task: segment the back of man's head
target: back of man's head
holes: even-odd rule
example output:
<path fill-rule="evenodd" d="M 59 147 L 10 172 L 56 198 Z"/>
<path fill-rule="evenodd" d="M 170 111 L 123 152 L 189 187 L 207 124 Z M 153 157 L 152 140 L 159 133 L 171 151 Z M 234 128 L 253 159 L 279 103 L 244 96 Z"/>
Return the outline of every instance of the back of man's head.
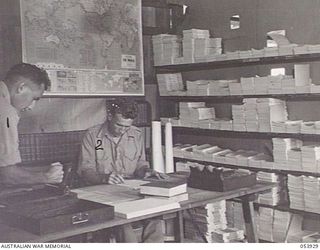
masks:
<path fill-rule="evenodd" d="M 10 69 L 7 73 L 4 79 L 4 82 L 8 85 L 12 85 L 25 79 L 30 80 L 33 84 L 42 85 L 43 83 L 45 91 L 46 89 L 47 91 L 50 85 L 50 81 L 48 75 L 46 71 L 37 67 L 37 66 L 25 63 L 19 63 L 21 64 L 17 64 L 10 68 Z"/>
<path fill-rule="evenodd" d="M 137 117 L 138 111 L 137 103 L 133 100 L 132 100 L 125 98 L 118 98 L 114 100 L 107 103 L 107 108 L 109 113 L 113 116 L 116 114 L 120 114 L 126 119 L 134 119 Z"/>

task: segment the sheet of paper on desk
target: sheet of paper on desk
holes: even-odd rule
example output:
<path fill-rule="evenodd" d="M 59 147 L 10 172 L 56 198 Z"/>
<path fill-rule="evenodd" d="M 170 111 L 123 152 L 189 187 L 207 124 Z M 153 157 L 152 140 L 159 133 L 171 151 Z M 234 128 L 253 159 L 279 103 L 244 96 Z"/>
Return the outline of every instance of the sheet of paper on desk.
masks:
<path fill-rule="evenodd" d="M 116 185 L 119 186 L 130 188 L 136 190 L 138 190 L 139 189 L 141 185 L 146 184 L 151 182 L 143 180 L 130 179 L 126 179 L 125 178 L 124 183 Z"/>
<path fill-rule="evenodd" d="M 155 213 L 160 212 L 167 211 L 173 209 L 180 208 L 180 206 L 178 202 L 161 199 L 153 198 L 144 198 L 146 199 L 134 200 L 136 201 L 123 202 L 115 205 L 115 214 L 120 217 L 128 219 L 146 215 Z"/>

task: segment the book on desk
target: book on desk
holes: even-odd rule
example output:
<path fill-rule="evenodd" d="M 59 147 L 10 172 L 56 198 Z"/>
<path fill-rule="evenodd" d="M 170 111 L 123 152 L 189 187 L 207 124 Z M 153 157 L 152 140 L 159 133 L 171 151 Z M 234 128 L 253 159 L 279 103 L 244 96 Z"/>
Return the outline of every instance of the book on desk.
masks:
<path fill-rule="evenodd" d="M 154 181 L 156 182 L 151 182 L 140 186 L 140 192 L 141 194 L 159 196 L 170 197 L 185 193 L 187 192 L 187 184 L 184 182 L 178 182 L 158 181 Z"/>

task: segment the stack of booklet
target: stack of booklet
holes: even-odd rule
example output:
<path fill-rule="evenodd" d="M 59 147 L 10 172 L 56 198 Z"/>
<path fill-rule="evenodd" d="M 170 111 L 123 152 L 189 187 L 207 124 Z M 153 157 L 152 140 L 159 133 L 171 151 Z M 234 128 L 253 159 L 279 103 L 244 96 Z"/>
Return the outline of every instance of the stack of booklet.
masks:
<path fill-rule="evenodd" d="M 233 126 L 233 130 L 236 131 L 246 131 L 246 122 L 245 113 L 245 109 L 244 105 L 232 105 L 232 110 Z"/>
<path fill-rule="evenodd" d="M 195 57 L 203 57 L 208 54 L 207 48 L 208 48 L 209 43 L 210 39 L 210 35 L 209 30 L 192 29 L 190 30 L 184 30 L 183 33 L 183 38 L 182 42 L 183 46 L 183 57 L 185 62 L 195 62 Z"/>
<path fill-rule="evenodd" d="M 288 163 L 287 165 L 290 170 L 302 171 L 302 153 L 301 148 L 292 148 L 294 149 L 290 149 L 287 154 L 288 158 Z"/>
<path fill-rule="evenodd" d="M 245 224 L 243 216 L 243 211 L 242 204 L 238 202 L 231 201 L 227 201 L 226 204 L 226 214 L 228 226 L 229 226 L 233 228 L 237 228 L 241 230 L 245 230 Z"/>
<path fill-rule="evenodd" d="M 303 186 L 304 198 L 305 210 L 311 212 L 316 213 L 320 213 L 320 195 L 319 197 L 320 189 L 320 178 L 309 176 L 303 176 Z"/>
<path fill-rule="evenodd" d="M 320 159 L 320 146 L 318 145 L 312 145 L 308 146 L 303 146 L 301 147 L 302 155 L 302 170 L 304 171 L 311 172 L 315 173 L 318 172 L 318 168 L 317 166 Z"/>
<path fill-rule="evenodd" d="M 152 37 L 153 48 L 154 54 L 154 59 L 155 65 L 161 65 L 172 64 L 174 63 L 174 59 L 180 56 L 181 44 L 180 38 L 175 35 L 161 34 L 160 35 L 156 35 Z"/>
<path fill-rule="evenodd" d="M 274 173 L 260 172 L 260 170 L 257 174 L 257 180 L 261 181 L 278 183 L 279 184 L 277 187 L 273 187 L 270 191 L 271 192 L 260 194 L 258 196 L 258 202 L 263 204 L 272 205 L 274 206 L 278 204 L 280 200 L 280 193 L 282 190 L 279 175 L 278 175 Z"/>
<path fill-rule="evenodd" d="M 211 203 L 202 208 L 197 208 L 190 210 L 190 214 L 186 213 L 184 214 L 185 222 L 185 237 L 191 239 L 195 240 L 199 240 L 202 234 L 206 238 L 208 242 L 238 242 L 244 238 L 244 231 L 234 228 L 228 228 L 227 224 L 226 213 L 226 201 L 220 201 L 222 202 Z M 201 233 L 197 230 L 197 226 Z"/>
<path fill-rule="evenodd" d="M 215 117 L 215 109 L 210 107 L 206 107 L 204 102 L 180 102 L 179 104 L 180 120 L 181 124 L 189 125 L 193 123 L 196 123 L 202 120 L 207 120 L 216 118 Z"/>
<path fill-rule="evenodd" d="M 288 157 L 288 152 L 293 149 L 296 148 L 301 148 L 303 142 L 300 140 L 289 138 L 274 138 L 272 139 L 273 147 L 273 156 L 275 164 L 275 167 L 282 168 L 287 165 Z"/>
<path fill-rule="evenodd" d="M 300 210 L 305 210 L 304 197 L 303 178 L 303 176 L 300 176 L 288 175 L 288 190 L 290 202 L 290 208 Z"/>
<path fill-rule="evenodd" d="M 169 95 L 170 91 L 171 93 L 173 92 L 174 93 L 177 91 L 183 91 L 184 89 L 182 77 L 181 73 L 177 73 L 173 74 L 157 74 L 157 79 L 159 91 L 160 95 L 163 96 Z"/>
<path fill-rule="evenodd" d="M 274 241 L 273 236 L 273 228 L 272 226 L 274 210 L 271 208 L 260 207 L 259 210 L 258 231 L 259 239 L 260 239 L 267 241 L 272 242 Z"/>
<path fill-rule="evenodd" d="M 274 242 L 281 243 L 285 242 L 286 234 L 287 233 L 290 222 L 290 218 L 291 216 L 289 212 L 282 211 L 278 210 L 274 210 L 273 227 L 273 238 Z"/>

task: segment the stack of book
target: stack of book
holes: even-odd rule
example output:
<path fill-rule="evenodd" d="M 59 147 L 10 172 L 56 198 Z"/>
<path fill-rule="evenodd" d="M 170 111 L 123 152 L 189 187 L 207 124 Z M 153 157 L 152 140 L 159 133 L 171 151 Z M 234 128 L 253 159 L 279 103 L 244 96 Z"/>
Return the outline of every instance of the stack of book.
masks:
<path fill-rule="evenodd" d="M 186 200 L 188 200 L 187 185 L 185 181 L 164 181 L 156 180 L 158 181 L 153 181 L 149 183 L 143 184 L 140 187 L 140 194 L 144 195 L 145 198 L 155 198 L 168 200 L 178 202 Z"/>
<path fill-rule="evenodd" d="M 205 96 L 209 95 L 208 90 L 209 92 L 209 87 L 210 81 L 206 80 L 199 80 L 195 81 L 186 81 L 187 91 L 187 95 L 190 96 Z"/>
<path fill-rule="evenodd" d="M 245 224 L 243 216 L 243 211 L 242 204 L 238 202 L 231 201 L 227 201 L 226 204 L 226 214 L 228 226 L 233 228 L 237 228 L 241 230 L 245 230 Z"/>
<path fill-rule="evenodd" d="M 258 227 L 258 231 L 259 239 L 261 239 L 267 241 L 272 242 L 274 241 L 273 236 L 273 228 L 272 224 L 273 220 L 274 210 L 270 208 L 261 207 L 259 208 Z"/>
<path fill-rule="evenodd" d="M 289 212 L 282 211 L 278 210 L 274 210 L 273 225 L 273 238 L 274 242 L 281 243 L 285 242 L 286 236 L 290 222 L 290 218 L 291 216 Z"/>
<path fill-rule="evenodd" d="M 202 120 L 207 120 L 216 118 L 215 117 L 215 110 L 214 108 L 206 107 L 204 102 L 180 102 L 179 105 L 180 119 L 181 125 L 185 124 L 185 125 L 189 126 Z"/>
<path fill-rule="evenodd" d="M 258 172 L 257 176 L 257 180 L 268 182 L 271 182 L 278 183 L 280 184 L 276 187 L 273 187 L 268 193 L 260 194 L 258 196 L 258 202 L 263 204 L 272 205 L 274 206 L 278 204 L 280 200 L 280 193 L 282 190 L 279 175 L 275 174 L 276 173 Z"/>
<path fill-rule="evenodd" d="M 310 177 L 304 176 L 303 177 L 303 186 L 304 198 L 305 210 L 311 212 L 316 213 L 320 213 L 320 195 L 319 197 L 320 189 L 320 178 L 309 176 Z"/>
<path fill-rule="evenodd" d="M 255 93 L 254 88 L 254 78 L 252 77 L 247 78 L 243 77 L 241 77 L 240 80 L 240 82 L 242 89 L 243 94 L 252 95 L 256 94 Z"/>
<path fill-rule="evenodd" d="M 233 126 L 233 130 L 236 131 L 246 131 L 246 124 L 245 113 L 245 109 L 244 105 L 232 105 L 232 110 Z"/>
<path fill-rule="evenodd" d="M 272 98 L 260 98 L 256 100 L 257 106 L 257 112 L 259 128 L 258 127 L 259 132 L 271 132 L 271 126 L 272 122 L 277 122 L 286 121 L 288 116 L 285 102 L 281 100 Z"/>
<path fill-rule="evenodd" d="M 174 63 L 174 59 L 180 56 L 181 44 L 179 37 L 175 35 L 161 34 L 160 35 L 156 35 L 152 36 L 153 49 L 154 55 L 154 61 L 155 65 L 161 65 L 172 64 Z"/>
<path fill-rule="evenodd" d="M 210 35 L 209 30 L 192 29 L 190 30 L 184 30 L 183 33 L 183 42 L 182 40 L 183 48 L 183 57 L 185 62 L 189 62 L 190 63 L 195 62 L 195 57 L 204 57 L 207 53 L 208 55 L 207 47 L 208 49 L 208 43 L 210 39 Z"/>
<path fill-rule="evenodd" d="M 208 242 L 214 242 L 212 236 L 212 232 L 221 229 L 227 229 L 226 210 L 226 204 L 225 200 L 220 202 L 207 204 L 205 207 L 201 207 L 193 209 L 194 210 L 189 210 L 190 214 L 186 213 L 184 214 L 185 224 L 185 237 L 191 239 L 196 239 L 199 237 L 199 233 L 197 229 L 192 222 L 193 221 L 197 226 L 201 233 L 201 234 L 205 236 Z"/>
<path fill-rule="evenodd" d="M 257 99 L 255 98 L 251 98 L 247 99 L 244 99 L 243 102 L 244 102 L 246 125 L 246 130 L 249 131 L 257 132 L 259 128 L 258 123 L 258 116 L 256 103 Z"/>
<path fill-rule="evenodd" d="M 244 238 L 244 231 L 236 228 L 227 228 L 225 229 L 219 229 L 212 232 L 212 236 L 213 242 L 222 243 L 226 243 L 241 242 Z"/>
<path fill-rule="evenodd" d="M 315 173 L 318 172 L 318 168 L 317 166 L 320 159 L 320 146 L 316 145 L 311 145 L 309 146 L 303 146 L 301 147 L 302 155 L 302 171 L 313 172 Z"/>
<path fill-rule="evenodd" d="M 170 91 L 173 95 L 174 94 L 178 91 L 183 91 L 184 89 L 184 87 L 181 73 L 177 73 L 173 74 L 157 74 L 157 79 L 160 96 L 164 96 L 169 95 Z"/>
<path fill-rule="evenodd" d="M 300 210 L 305 210 L 304 197 L 303 178 L 303 176 L 300 176 L 288 175 L 288 190 L 290 202 L 290 208 Z"/>
<path fill-rule="evenodd" d="M 290 149 L 287 154 L 288 156 L 288 163 L 287 165 L 290 170 L 302 171 L 302 155 L 301 148 L 292 148 L 294 149 Z"/>
<path fill-rule="evenodd" d="M 293 149 L 296 148 L 301 148 L 302 144 L 302 141 L 300 140 L 288 138 L 274 138 L 272 139 L 273 147 L 273 156 L 275 164 L 275 167 L 282 168 L 286 168 L 287 166 L 288 156 L 288 152 Z"/>

